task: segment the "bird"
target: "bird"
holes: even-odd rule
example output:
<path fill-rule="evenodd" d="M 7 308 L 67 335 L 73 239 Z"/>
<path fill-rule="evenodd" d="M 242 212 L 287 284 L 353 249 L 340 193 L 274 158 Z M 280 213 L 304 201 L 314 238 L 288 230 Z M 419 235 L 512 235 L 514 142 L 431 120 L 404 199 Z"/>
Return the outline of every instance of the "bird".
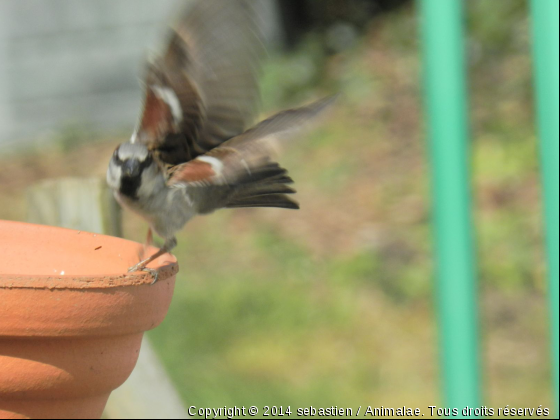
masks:
<path fill-rule="evenodd" d="M 118 145 L 109 161 L 106 178 L 118 202 L 147 221 L 149 226 L 146 244 L 151 245 L 154 232 L 164 239 L 163 246 L 155 253 L 129 268 L 128 272 L 147 271 L 153 275 L 153 283 L 157 282 L 157 271 L 147 267 L 150 262 L 177 246 L 176 234 L 193 216 L 209 214 L 221 208 L 272 207 L 298 210 L 299 204 L 288 196 L 296 192 L 291 186 L 293 180 L 274 158 L 288 140 L 296 138 L 330 108 L 336 98 L 328 97 L 304 106 L 282 111 L 255 125 L 250 125 L 257 112 L 260 98 L 259 77 L 265 50 L 259 3 L 249 0 L 199 0 L 171 26 L 163 53 L 147 61 L 144 82 L 145 95 L 142 112 L 129 141 Z"/>

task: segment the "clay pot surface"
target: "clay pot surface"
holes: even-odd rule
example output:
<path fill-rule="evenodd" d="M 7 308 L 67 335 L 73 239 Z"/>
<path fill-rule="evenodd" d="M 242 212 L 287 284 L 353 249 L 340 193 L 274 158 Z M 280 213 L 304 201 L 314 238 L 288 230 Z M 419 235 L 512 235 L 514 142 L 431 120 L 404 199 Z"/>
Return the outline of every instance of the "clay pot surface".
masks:
<path fill-rule="evenodd" d="M 128 274 L 127 269 L 138 261 L 143 249 L 141 244 L 114 237 L 40 225 L 0 221 L 0 418 L 100 418 L 110 392 L 127 380 L 135 365 L 139 352 L 143 332 L 156 327 L 164 319 L 171 301 L 178 264 L 170 253 L 162 256 L 149 265 L 159 271 L 159 279 L 153 286 L 151 274 L 142 272 Z"/>

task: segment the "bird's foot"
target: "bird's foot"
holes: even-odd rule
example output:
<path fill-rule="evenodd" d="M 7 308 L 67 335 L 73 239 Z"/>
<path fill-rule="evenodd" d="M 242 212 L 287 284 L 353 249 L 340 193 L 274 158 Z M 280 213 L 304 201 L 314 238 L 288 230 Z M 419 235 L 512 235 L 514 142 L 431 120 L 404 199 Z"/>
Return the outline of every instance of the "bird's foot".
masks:
<path fill-rule="evenodd" d="M 156 259 L 167 252 L 171 249 L 176 245 L 176 240 L 173 236 L 172 238 L 168 239 L 162 248 L 158 250 L 155 254 L 141 261 L 135 265 L 129 268 L 128 272 L 143 271 L 150 273 L 154 279 L 152 283 L 153 285 L 158 279 L 159 274 L 157 270 L 146 267 L 149 263 Z M 148 234 L 148 238 L 147 243 L 151 243 L 151 229 Z"/>
<path fill-rule="evenodd" d="M 143 271 L 147 272 L 151 274 L 153 278 L 153 280 L 151 284 L 152 285 L 156 283 L 158 279 L 159 273 L 156 269 L 149 268 L 145 266 L 147 262 L 143 261 L 142 261 L 137 264 L 129 268 L 128 271 L 129 273 L 139 271 Z"/>

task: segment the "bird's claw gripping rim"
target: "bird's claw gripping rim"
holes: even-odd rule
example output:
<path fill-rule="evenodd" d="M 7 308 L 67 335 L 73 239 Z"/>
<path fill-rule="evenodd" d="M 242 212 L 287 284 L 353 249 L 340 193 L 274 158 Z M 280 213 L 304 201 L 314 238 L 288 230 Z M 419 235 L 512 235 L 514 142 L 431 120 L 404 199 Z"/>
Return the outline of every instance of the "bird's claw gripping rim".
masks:
<path fill-rule="evenodd" d="M 129 273 L 138 271 L 142 271 L 150 273 L 153 278 L 151 285 L 155 284 L 157 281 L 159 276 L 159 272 L 155 269 L 149 268 L 142 265 L 142 263 L 139 263 L 129 268 L 128 271 Z"/>

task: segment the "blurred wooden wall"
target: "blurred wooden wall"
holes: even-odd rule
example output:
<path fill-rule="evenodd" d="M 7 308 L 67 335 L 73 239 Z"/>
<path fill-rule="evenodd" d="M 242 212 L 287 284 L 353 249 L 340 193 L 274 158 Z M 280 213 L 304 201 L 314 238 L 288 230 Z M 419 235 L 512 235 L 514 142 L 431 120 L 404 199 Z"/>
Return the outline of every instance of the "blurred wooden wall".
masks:
<path fill-rule="evenodd" d="M 32 0 L 1 0 L 0 5 L 0 145 L 48 136 L 48 130 L 56 130 L 67 124 L 81 124 L 114 128 L 127 124 L 132 128 L 136 121 L 141 99 L 138 78 L 141 73 L 141 63 L 148 46 L 153 46 L 176 2 L 172 0 L 98 0 L 94 1 L 52 0 L 39 2 Z"/>
<path fill-rule="evenodd" d="M 75 126 L 100 130 L 133 130 L 141 103 L 141 88 L 139 82 L 144 57 L 160 44 L 168 20 L 190 0 L 101 0 L 91 1 L 57 0 L 40 1 L 30 0 L 0 0 L 0 152 L 32 142 L 48 141 L 54 133 L 69 126 Z M 275 2 L 258 0 L 263 4 L 269 38 L 275 36 Z"/>

